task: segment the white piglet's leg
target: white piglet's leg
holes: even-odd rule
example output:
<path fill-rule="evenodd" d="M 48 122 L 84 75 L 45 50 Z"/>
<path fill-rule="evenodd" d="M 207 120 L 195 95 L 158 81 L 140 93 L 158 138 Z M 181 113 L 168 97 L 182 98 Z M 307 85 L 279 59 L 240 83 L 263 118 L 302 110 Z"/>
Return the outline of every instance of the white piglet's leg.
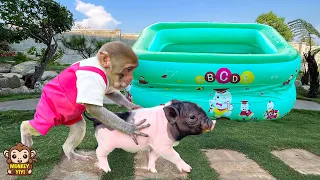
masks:
<path fill-rule="evenodd" d="M 113 148 L 108 148 L 102 147 L 100 144 L 96 150 L 96 155 L 98 160 L 98 164 L 99 168 L 104 170 L 107 174 L 107 172 L 111 172 L 111 171 L 108 161 L 107 157 L 109 153 L 113 151 Z"/>
<path fill-rule="evenodd" d="M 155 164 L 157 160 L 159 157 L 159 155 L 151 148 L 149 153 L 148 156 L 148 171 L 149 169 L 152 173 L 156 173 L 157 171 L 155 167 Z"/>
<path fill-rule="evenodd" d="M 187 172 L 190 172 L 192 168 L 191 167 L 191 166 L 187 164 L 173 148 L 174 147 L 171 147 L 165 151 L 162 151 L 162 152 L 158 154 L 165 159 L 175 164 L 181 173 L 183 171 Z"/>

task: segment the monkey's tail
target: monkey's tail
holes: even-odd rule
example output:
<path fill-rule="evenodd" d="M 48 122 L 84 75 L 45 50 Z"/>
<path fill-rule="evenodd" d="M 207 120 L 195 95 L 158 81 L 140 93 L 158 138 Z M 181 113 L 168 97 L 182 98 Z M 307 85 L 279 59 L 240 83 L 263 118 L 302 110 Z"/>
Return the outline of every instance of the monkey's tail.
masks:
<path fill-rule="evenodd" d="M 87 111 L 84 111 L 83 115 L 88 119 L 92 121 L 93 121 L 94 125 L 94 127 L 95 127 L 101 124 L 102 123 L 95 118 L 91 117 L 90 118 L 87 114 Z"/>

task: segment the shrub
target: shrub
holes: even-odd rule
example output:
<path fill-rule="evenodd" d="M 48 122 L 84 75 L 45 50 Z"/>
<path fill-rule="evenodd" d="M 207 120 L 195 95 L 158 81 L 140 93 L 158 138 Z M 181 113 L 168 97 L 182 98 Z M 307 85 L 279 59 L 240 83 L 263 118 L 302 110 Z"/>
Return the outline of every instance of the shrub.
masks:
<path fill-rule="evenodd" d="M 14 65 L 19 64 L 23 62 L 29 61 L 31 59 L 27 57 L 24 53 L 20 52 L 18 52 L 15 57 L 14 60 L 15 61 Z"/>
<path fill-rule="evenodd" d="M 40 63 L 40 60 L 41 62 L 42 57 L 44 54 L 46 49 L 44 48 L 42 48 L 40 52 L 38 52 L 35 46 L 33 46 L 29 49 L 28 49 L 27 53 L 31 55 L 35 55 Z M 63 57 L 63 52 L 60 48 L 52 57 L 49 62 L 48 65 L 59 65 L 59 62 L 58 64 L 57 60 Z"/>
<path fill-rule="evenodd" d="M 6 41 L 0 41 L 0 50 L 7 51 L 11 50 L 10 49 L 9 43 Z"/>

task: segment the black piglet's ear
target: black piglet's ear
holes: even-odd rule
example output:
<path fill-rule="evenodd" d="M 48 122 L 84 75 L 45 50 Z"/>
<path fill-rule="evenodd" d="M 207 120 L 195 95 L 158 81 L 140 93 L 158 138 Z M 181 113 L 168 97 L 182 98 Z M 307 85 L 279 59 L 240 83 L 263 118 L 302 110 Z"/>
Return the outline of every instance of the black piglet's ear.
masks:
<path fill-rule="evenodd" d="M 171 101 L 172 105 L 173 103 L 177 103 L 181 101 L 174 99 L 172 100 Z"/>
<path fill-rule="evenodd" d="M 166 106 L 162 109 L 164 109 L 165 115 L 168 121 L 172 124 L 174 124 L 175 123 L 178 116 L 178 112 L 176 108 L 172 106 Z"/>

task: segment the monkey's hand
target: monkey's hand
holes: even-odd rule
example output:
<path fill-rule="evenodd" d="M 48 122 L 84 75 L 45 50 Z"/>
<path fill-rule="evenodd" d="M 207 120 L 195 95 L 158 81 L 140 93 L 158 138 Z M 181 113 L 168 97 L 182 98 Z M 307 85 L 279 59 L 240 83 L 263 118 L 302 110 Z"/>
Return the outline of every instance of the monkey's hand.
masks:
<path fill-rule="evenodd" d="M 132 105 L 131 110 L 133 110 L 143 108 L 142 106 L 137 105 L 133 104 L 133 107 Z"/>
<path fill-rule="evenodd" d="M 107 97 L 119 105 L 124 107 L 128 110 L 132 110 L 142 108 L 141 106 L 131 103 L 123 94 L 118 91 L 115 91 L 109 94 L 106 94 Z"/>
<path fill-rule="evenodd" d="M 136 135 L 140 135 L 146 137 L 148 137 L 148 135 L 140 132 L 137 130 L 141 130 L 142 129 L 150 126 L 150 124 L 142 125 L 146 120 L 147 119 L 144 119 L 139 122 L 140 123 L 135 124 L 136 127 L 135 128 L 136 130 L 132 133 L 130 135 L 132 139 L 133 139 L 137 146 L 138 145 L 137 138 L 136 140 Z"/>
<path fill-rule="evenodd" d="M 120 118 L 112 112 L 105 108 L 101 106 L 93 105 L 89 104 L 85 104 L 86 108 L 87 111 L 98 121 L 99 121 L 109 127 L 120 131 L 130 135 L 136 144 L 138 145 L 136 138 L 137 135 L 148 137 L 148 135 L 141 132 L 140 131 L 140 130 L 150 126 L 150 124 L 141 125 L 146 121 L 146 119 L 142 120 L 136 124 L 130 123 L 127 122 Z"/>

